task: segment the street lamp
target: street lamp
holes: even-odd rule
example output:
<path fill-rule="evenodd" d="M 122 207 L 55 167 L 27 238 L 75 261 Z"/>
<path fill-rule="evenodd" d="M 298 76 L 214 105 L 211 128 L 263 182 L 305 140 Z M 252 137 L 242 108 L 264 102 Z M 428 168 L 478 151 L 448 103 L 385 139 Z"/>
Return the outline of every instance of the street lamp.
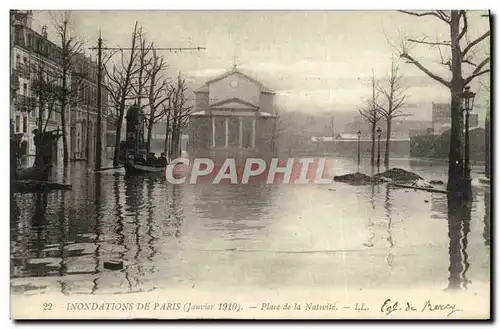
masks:
<path fill-rule="evenodd" d="M 357 170 L 359 173 L 360 165 L 360 144 L 361 132 L 360 129 L 357 133 L 358 141 L 358 151 L 357 156 L 358 170 Z"/>
<path fill-rule="evenodd" d="M 463 178 L 468 181 L 471 181 L 470 172 L 469 158 L 470 156 L 469 133 L 469 118 L 471 111 L 472 113 L 474 103 L 475 93 L 470 91 L 470 87 L 468 85 L 460 95 L 462 102 L 462 112 L 465 112 L 465 150 L 463 172 Z"/>
<path fill-rule="evenodd" d="M 380 140 L 382 132 L 381 128 L 379 126 L 376 131 L 378 138 L 378 146 L 377 161 L 377 165 L 378 171 L 380 168 Z"/>

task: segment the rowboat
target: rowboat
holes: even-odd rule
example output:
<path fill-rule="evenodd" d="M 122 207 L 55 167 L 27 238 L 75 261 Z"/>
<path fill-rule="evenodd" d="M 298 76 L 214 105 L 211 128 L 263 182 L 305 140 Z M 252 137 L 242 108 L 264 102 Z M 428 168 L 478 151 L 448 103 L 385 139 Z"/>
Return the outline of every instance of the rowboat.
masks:
<path fill-rule="evenodd" d="M 127 174 L 131 175 L 144 174 L 160 174 L 165 173 L 166 167 L 167 166 L 149 166 L 144 164 L 140 164 L 128 158 L 124 165 L 126 173 Z"/>
<path fill-rule="evenodd" d="M 17 179 L 20 180 L 27 180 L 46 181 L 48 180 L 51 172 L 52 165 L 38 165 L 31 167 L 27 168 L 23 168 L 17 169 Z"/>

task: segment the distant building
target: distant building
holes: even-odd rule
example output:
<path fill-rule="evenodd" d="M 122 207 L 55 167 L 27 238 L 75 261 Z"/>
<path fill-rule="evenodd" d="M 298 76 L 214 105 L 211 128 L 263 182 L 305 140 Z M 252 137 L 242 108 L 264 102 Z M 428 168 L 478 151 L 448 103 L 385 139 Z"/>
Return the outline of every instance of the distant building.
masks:
<path fill-rule="evenodd" d="M 415 136 L 411 137 L 410 142 L 411 157 L 426 158 L 440 158 L 444 159 L 448 157 L 449 153 L 451 128 L 444 131 L 445 132 L 439 133 Z M 486 144 L 485 141 L 485 129 L 480 127 L 471 127 L 469 130 L 469 137 L 471 153 L 470 154 L 470 160 L 476 162 L 481 162 L 485 161 Z"/>
<path fill-rule="evenodd" d="M 358 138 L 357 134 L 347 133 L 340 133 L 342 134 L 338 134 L 335 139 L 340 140 L 357 140 Z"/>
<path fill-rule="evenodd" d="M 189 148 L 214 150 L 219 149 L 259 150 L 272 148 L 272 134 L 274 122 L 274 99 L 275 93 L 253 78 L 241 72 L 235 65 L 231 70 L 206 82 L 202 87 L 195 91 L 195 108 L 189 119 L 188 133 L 189 137 Z"/>
<path fill-rule="evenodd" d="M 447 103 L 436 103 L 432 102 L 432 126 L 434 131 L 440 133 L 450 128 L 451 126 L 451 104 Z M 478 113 L 472 113 L 469 118 L 469 127 L 478 127 Z"/>

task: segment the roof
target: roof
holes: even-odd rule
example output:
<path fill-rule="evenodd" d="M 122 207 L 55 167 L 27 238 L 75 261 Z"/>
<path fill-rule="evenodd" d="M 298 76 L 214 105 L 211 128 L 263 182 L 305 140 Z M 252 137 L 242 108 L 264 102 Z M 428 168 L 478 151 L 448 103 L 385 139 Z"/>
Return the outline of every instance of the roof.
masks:
<path fill-rule="evenodd" d="M 240 71 L 237 67 L 238 66 L 233 66 L 233 68 L 218 76 L 209 80 L 202 86 L 193 92 L 197 93 L 201 93 L 210 91 L 208 86 L 212 83 L 219 81 L 229 76 L 234 74 L 238 74 L 253 82 L 257 84 L 261 87 L 261 92 L 274 94 L 274 91 L 266 87 L 260 82 L 247 74 Z"/>
<path fill-rule="evenodd" d="M 357 134 L 347 133 L 342 133 L 337 135 L 336 139 L 358 139 L 358 135 Z"/>
<path fill-rule="evenodd" d="M 198 111 L 190 114 L 190 116 L 203 116 L 210 115 L 210 112 L 205 110 L 201 110 L 203 111 Z M 258 112 L 258 115 L 261 117 L 272 118 L 276 118 L 276 116 L 271 114 L 272 113 L 264 112 Z"/>

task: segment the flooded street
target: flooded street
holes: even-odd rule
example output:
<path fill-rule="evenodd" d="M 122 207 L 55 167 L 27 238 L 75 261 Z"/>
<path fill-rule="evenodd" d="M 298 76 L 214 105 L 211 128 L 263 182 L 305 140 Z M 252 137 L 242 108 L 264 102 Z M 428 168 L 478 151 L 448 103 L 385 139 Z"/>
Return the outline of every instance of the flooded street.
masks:
<path fill-rule="evenodd" d="M 470 215 L 448 213 L 446 194 L 395 188 L 383 184 L 375 186 L 352 186 L 341 183 L 326 185 L 196 185 L 176 186 L 168 185 L 164 178 L 145 176 L 126 178 L 123 172 L 105 172 L 96 176 L 82 163 L 74 163 L 57 178 L 73 185 L 73 190 L 33 194 L 15 194 L 11 201 L 11 288 L 13 293 L 38 293 L 44 291 L 59 291 L 66 294 L 125 293 L 172 287 L 202 287 L 215 290 L 220 287 L 273 288 L 287 287 L 318 288 L 329 286 L 340 286 L 347 290 L 431 286 L 440 291 L 447 288 L 465 288 L 490 281 L 489 211 L 490 203 L 489 186 L 474 183 Z M 395 159 L 390 166 L 411 170 L 428 180 L 439 179 L 446 181 L 446 164 Z M 349 160 L 331 159 L 333 175 L 351 173 L 357 164 Z M 105 269 L 103 263 L 111 259 L 123 260 L 125 268 L 117 271 Z"/>

